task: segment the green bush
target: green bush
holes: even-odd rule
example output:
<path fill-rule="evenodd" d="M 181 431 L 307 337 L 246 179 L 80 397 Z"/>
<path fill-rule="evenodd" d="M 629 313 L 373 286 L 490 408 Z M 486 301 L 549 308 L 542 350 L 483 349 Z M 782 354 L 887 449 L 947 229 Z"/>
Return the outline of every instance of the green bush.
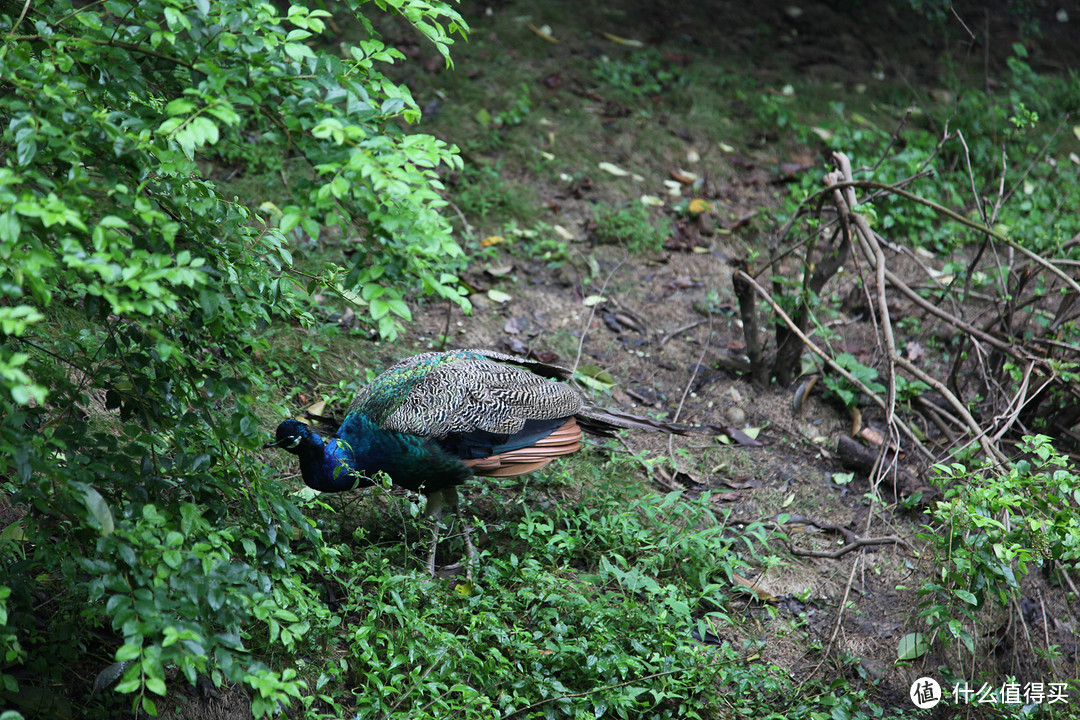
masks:
<path fill-rule="evenodd" d="M 638 203 L 631 203 L 620 207 L 604 204 L 597 204 L 594 209 L 595 235 L 600 242 L 621 243 L 633 254 L 643 254 L 660 251 L 671 234 L 671 221 L 664 217 L 658 224 L 654 224 L 649 209 Z"/>
<path fill-rule="evenodd" d="M 461 167 L 453 149 L 429 136 L 402 132 L 397 121 L 415 121 L 420 113 L 406 89 L 387 80 L 376 67 L 402 56 L 382 43 L 360 14 L 369 36 L 340 56 L 324 51 L 327 12 L 293 5 L 286 11 L 256 0 L 107 0 L 101 3 L 56 2 L 0 4 L 0 154 L 0 507 L 10 521 L 0 536 L 0 690 L 6 704 L 95 669 L 149 714 L 171 679 L 207 674 L 216 682 L 244 683 L 255 691 L 253 710 L 264 715 L 305 687 L 288 658 L 322 642 L 313 625 L 329 628 L 328 611 L 308 580 L 331 561 L 318 533 L 253 452 L 265 438 L 265 421 L 255 415 L 256 404 L 270 395 L 259 360 L 274 321 L 310 321 L 304 287 L 336 291 L 367 308 L 365 316 L 387 338 L 409 314 L 404 294 L 421 290 L 462 301 L 454 273 L 462 255 L 440 214 L 438 166 Z M 232 199 L 210 177 L 222 167 L 287 172 L 286 205 L 269 218 Z M 351 264 L 304 274 L 292 268 L 292 248 L 302 239 L 317 240 L 324 226 L 336 227 L 350 244 Z M 416 0 L 391 5 L 445 54 L 462 22 L 453 10 Z M 22 680 L 3 671 L 22 665 Z"/>
<path fill-rule="evenodd" d="M 592 66 L 592 75 L 597 82 L 610 88 L 627 100 L 638 101 L 661 94 L 686 83 L 686 79 L 677 64 L 667 61 L 656 49 L 647 49 L 627 55 L 625 58 L 612 59 L 605 56 L 598 57 Z"/>
<path fill-rule="evenodd" d="M 1080 478 L 1065 458 L 1054 450 L 1047 436 L 1028 436 L 1022 449 L 1031 455 L 1004 473 L 991 478 L 980 477 L 961 465 L 937 466 L 936 484 L 944 490 L 944 498 L 927 511 L 931 522 L 918 537 L 930 544 L 932 565 L 940 570 L 920 588 L 921 612 L 931 629 L 948 641 L 959 639 L 971 654 L 976 652 L 975 639 L 969 629 L 982 611 L 989 607 L 1006 608 L 1020 596 L 1020 581 L 1035 567 L 1049 564 L 1072 569 L 1080 560 L 1080 522 L 1077 511 L 1080 501 Z"/>

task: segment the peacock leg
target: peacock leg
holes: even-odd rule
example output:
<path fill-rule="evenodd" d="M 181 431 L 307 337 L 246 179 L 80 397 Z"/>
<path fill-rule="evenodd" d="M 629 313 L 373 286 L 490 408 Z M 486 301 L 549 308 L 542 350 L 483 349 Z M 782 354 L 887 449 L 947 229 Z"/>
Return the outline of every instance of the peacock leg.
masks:
<path fill-rule="evenodd" d="M 425 517 L 430 524 L 432 535 L 431 548 L 427 562 L 427 569 L 432 577 L 436 576 L 435 562 L 439 536 L 439 529 L 447 504 L 446 491 L 434 491 L 426 495 L 427 502 L 425 512 Z M 456 491 L 453 499 L 456 501 Z"/>
<path fill-rule="evenodd" d="M 466 581 L 472 581 L 472 568 L 476 555 L 476 551 L 471 538 L 471 527 L 463 518 L 462 523 L 464 540 L 466 552 Z"/>
<path fill-rule="evenodd" d="M 431 548 L 427 562 L 427 567 L 429 574 L 432 578 L 436 577 L 436 573 L 435 562 L 438 543 L 438 521 L 433 521 L 431 525 L 432 535 L 432 539 Z"/>
<path fill-rule="evenodd" d="M 436 576 L 435 559 L 438 542 L 438 534 L 441 521 L 447 512 L 452 510 L 457 514 L 459 498 L 455 487 L 448 487 L 443 490 L 430 493 L 427 497 L 427 507 L 425 514 L 432 524 L 433 539 L 431 551 L 428 558 L 427 567 L 432 576 Z M 476 550 L 472 541 L 471 526 L 459 515 L 465 547 L 467 561 L 466 566 L 466 579 L 471 580 L 473 563 L 476 556 Z M 460 562 L 444 567 L 445 571 L 460 568 Z"/>

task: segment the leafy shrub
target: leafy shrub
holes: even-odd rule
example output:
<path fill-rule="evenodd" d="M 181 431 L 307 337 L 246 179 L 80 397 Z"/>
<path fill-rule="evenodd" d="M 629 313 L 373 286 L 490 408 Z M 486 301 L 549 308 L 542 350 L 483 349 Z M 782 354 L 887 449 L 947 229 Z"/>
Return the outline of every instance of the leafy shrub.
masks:
<path fill-rule="evenodd" d="M 599 82 L 623 94 L 629 99 L 639 100 L 660 94 L 684 83 L 685 79 L 678 67 L 664 59 L 656 49 L 647 49 L 620 59 L 611 59 L 606 56 L 601 56 L 595 61 L 592 71 L 594 78 Z"/>
<path fill-rule="evenodd" d="M 929 543 L 936 557 L 933 566 L 941 568 L 938 576 L 926 582 L 920 590 L 921 613 L 933 630 L 942 632 L 946 640 L 959 639 L 970 652 L 975 653 L 975 640 L 964 624 L 964 619 L 973 620 L 987 607 L 1006 607 L 1019 594 L 1019 581 L 1034 567 L 1050 562 L 1069 567 L 1080 561 L 1080 478 L 1069 465 L 1066 458 L 1054 451 L 1047 436 L 1025 437 L 1024 451 L 1032 455 L 999 477 L 982 478 L 960 465 L 938 466 L 937 484 L 944 489 L 944 498 L 928 511 L 932 523 L 919 537 Z"/>
<path fill-rule="evenodd" d="M 407 91 L 383 78 L 376 66 L 402 57 L 371 33 L 342 58 L 320 49 L 328 12 L 293 4 L 286 12 L 257 0 L 57 2 L 0 7 L 0 125 L 0 419 L 0 498 L 10 521 L 0 539 L 0 656 L 25 668 L 21 681 L 0 671 L 6 701 L 86 673 L 83 663 L 119 663 L 100 676 L 152 715 L 169 679 L 207 673 L 215 683 L 244 683 L 255 691 L 253 710 L 261 715 L 298 696 L 305 685 L 287 657 L 313 649 L 332 622 L 308 579 L 332 561 L 318 533 L 253 452 L 266 433 L 254 407 L 269 391 L 257 357 L 270 346 L 267 329 L 276 319 L 310 321 L 302 288 L 324 287 L 366 306 L 368 319 L 388 338 L 407 317 L 404 293 L 419 290 L 461 301 L 453 272 L 462 255 L 441 216 L 437 167 L 461 165 L 452 148 L 428 136 L 403 133 L 395 123 L 420 114 Z M 291 200 L 273 221 L 226 196 L 205 172 L 240 159 L 289 171 Z M 351 245 L 352 264 L 304 274 L 292 269 L 292 243 L 303 235 L 316 240 L 323 225 L 336 226 Z M 450 9 L 407 0 L 393 5 L 445 54 L 462 22 Z M 281 667 L 271 669 L 259 659 L 274 655 Z"/>
<path fill-rule="evenodd" d="M 508 105 L 505 109 L 497 110 L 494 114 L 485 108 L 478 111 L 475 118 L 480 126 L 486 128 L 492 125 L 496 130 L 521 125 L 528 117 L 532 109 L 531 91 L 527 83 L 522 83 L 517 88 L 510 99 Z"/>
<path fill-rule="evenodd" d="M 621 207 L 599 204 L 594 208 L 595 234 L 600 242 L 623 243 L 632 254 L 642 254 L 659 251 L 670 235 L 670 220 L 665 218 L 658 225 L 653 222 L 649 208 L 637 203 L 630 203 Z"/>
<path fill-rule="evenodd" d="M 514 180 L 502 176 L 502 166 L 498 163 L 494 166 L 477 165 L 468 167 L 461 173 L 460 181 L 455 188 L 455 201 L 462 212 L 487 227 L 506 218 L 518 219 L 535 214 L 535 198 L 524 188 Z"/>
<path fill-rule="evenodd" d="M 878 379 L 879 375 L 876 369 L 864 365 L 854 356 L 849 353 L 841 352 L 834 357 L 835 362 L 841 367 L 851 373 L 853 377 L 863 382 L 866 387 L 877 393 L 884 393 L 886 388 Z M 859 388 L 840 375 L 826 374 L 823 379 L 826 389 L 825 397 L 837 399 L 849 411 L 859 406 L 860 394 Z"/>

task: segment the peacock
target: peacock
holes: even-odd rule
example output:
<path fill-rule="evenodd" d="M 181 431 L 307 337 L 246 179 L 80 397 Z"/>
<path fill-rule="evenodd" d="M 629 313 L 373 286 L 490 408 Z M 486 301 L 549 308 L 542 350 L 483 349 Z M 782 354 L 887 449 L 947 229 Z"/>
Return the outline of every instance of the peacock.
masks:
<path fill-rule="evenodd" d="M 309 487 L 322 492 L 339 492 L 370 486 L 379 470 L 386 473 L 394 484 L 427 496 L 427 516 L 434 518 L 457 503 L 456 487 L 474 476 L 510 477 L 537 471 L 555 459 L 580 450 L 583 431 L 607 437 L 624 428 L 682 434 L 687 430 L 680 425 L 592 406 L 566 383 L 571 371 L 555 365 L 491 351 L 474 349 L 424 353 L 410 357 L 388 368 L 357 394 L 335 434 L 325 439 L 306 424 L 290 418 L 277 427 L 275 440 L 264 447 L 278 447 L 299 456 L 302 478 Z M 428 567 L 434 571 L 434 551 Z"/>

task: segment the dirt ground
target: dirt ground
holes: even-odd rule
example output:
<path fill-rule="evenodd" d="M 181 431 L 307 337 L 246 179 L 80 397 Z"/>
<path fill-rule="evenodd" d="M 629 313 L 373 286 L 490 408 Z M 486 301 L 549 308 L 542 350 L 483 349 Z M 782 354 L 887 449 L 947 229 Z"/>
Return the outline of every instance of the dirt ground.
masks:
<path fill-rule="evenodd" d="M 793 518 L 784 528 L 798 549 L 835 550 L 844 537 L 821 526 L 841 526 L 862 537 L 899 536 L 905 543 L 887 542 L 833 559 L 797 556 L 751 580 L 773 607 L 748 602 L 745 610 L 766 642 L 761 655 L 799 678 L 835 675 L 834 657 L 858 656 L 860 677 L 881 682 L 885 705 L 911 710 L 908 691 L 912 681 L 956 660 L 933 652 L 908 665 L 895 665 L 901 637 L 920 628 L 917 589 L 934 571 L 919 555 L 920 509 L 904 512 L 883 487 L 886 506 L 873 507 L 864 495 L 870 490 L 866 475 L 858 472 L 850 485 L 834 483 L 833 474 L 846 471 L 835 455 L 838 438 L 850 432 L 851 418 L 815 390 L 796 412 L 794 388 L 756 388 L 735 369 L 746 348 L 732 290 L 730 260 L 767 247 L 776 226 L 767 220 L 783 188 L 776 168 L 794 152 L 770 126 L 758 129 L 759 143 L 725 155 L 706 138 L 685 137 L 658 157 L 641 151 L 645 133 L 679 134 L 679 117 L 655 116 L 646 124 L 631 114 L 607 122 L 602 138 L 614 164 L 641 170 L 647 192 L 663 192 L 662 182 L 676 167 L 707 178 L 702 194 L 717 205 L 712 224 L 682 227 L 697 248 L 631 256 L 622 247 L 597 243 L 591 233 L 589 204 L 619 196 L 596 170 L 578 192 L 507 161 L 499 167 L 504 176 L 525 180 L 550 211 L 543 219 L 571 235 L 571 259 L 560 267 L 506 252 L 476 258 L 466 278 L 477 290 L 473 315 L 433 305 L 419 308 L 409 341 L 437 347 L 444 332 L 450 335 L 449 346 L 552 353 L 559 364 L 596 365 L 618 380 L 608 402 L 627 410 L 658 414 L 687 423 L 760 429 L 761 448 L 680 437 L 674 444 L 690 451 L 671 467 L 685 474 L 656 486 L 657 491 L 710 488 L 735 523 L 758 521 L 789 513 Z M 795 75 L 852 90 L 863 83 L 890 82 L 928 93 L 938 91 L 946 56 L 992 85 L 1021 29 L 1005 3 L 958 5 L 948 33 L 933 30 L 904 3 L 670 2 L 579 4 L 551 2 L 533 6 L 497 2 L 466 9 L 475 37 L 484 38 L 488 61 L 524 63 L 538 80 L 571 67 L 590 52 L 597 33 L 606 31 L 672 52 L 691 53 L 722 48 L 726 59 L 760 79 L 780 83 Z M 1026 579 L 1024 611 L 987 619 L 979 629 L 979 661 L 967 670 L 968 679 L 1017 677 L 1021 682 L 1076 678 L 1076 630 L 1059 592 L 1038 575 Z M 1056 20 L 1056 5 L 1031 3 L 1045 35 L 1031 63 L 1044 71 L 1066 68 L 1080 43 L 1080 15 L 1067 24 Z M 489 18 L 500 13 L 516 14 L 538 27 L 549 23 L 558 41 L 530 54 L 532 44 L 488 30 Z M 870 365 L 877 356 L 875 328 L 866 320 L 841 313 L 835 321 L 852 347 L 865 348 Z M 1032 652 L 1031 633 L 1061 647 L 1065 654 L 1052 665 Z M 637 435 L 626 440 L 631 448 L 668 456 L 668 440 Z M 557 112 L 561 103 L 581 103 L 580 96 L 552 91 L 543 108 Z M 927 468 L 908 457 L 907 468 L 925 483 Z M 877 409 L 864 406 L 864 422 L 872 426 L 882 421 Z M 491 288 L 508 293 L 512 300 L 497 304 L 485 294 Z M 436 122 L 429 130 L 453 141 L 453 133 Z M 741 640 L 733 628 L 716 628 L 721 637 Z M 596 97 L 588 111 L 604 114 L 603 97 Z M 472 219 L 476 236 L 484 235 L 483 219 Z M 386 348 L 386 362 L 396 359 L 395 348 Z M 584 302 L 597 294 L 605 299 L 598 305 Z M 803 148 L 817 161 L 820 148 Z"/>

